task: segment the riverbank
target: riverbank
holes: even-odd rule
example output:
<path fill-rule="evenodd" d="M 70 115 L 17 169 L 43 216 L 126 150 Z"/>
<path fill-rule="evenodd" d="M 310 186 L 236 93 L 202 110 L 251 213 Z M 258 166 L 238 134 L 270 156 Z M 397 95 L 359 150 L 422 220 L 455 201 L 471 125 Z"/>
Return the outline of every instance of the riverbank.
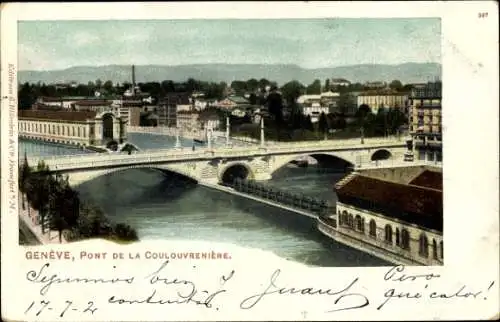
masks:
<path fill-rule="evenodd" d="M 317 222 L 316 227 L 319 232 L 331 240 L 362 252 L 393 264 L 400 265 L 416 265 L 413 261 L 408 260 L 395 256 L 380 248 L 364 243 L 358 241 L 336 231 L 336 224 L 325 219 L 320 218 L 317 214 L 278 203 L 259 197 L 237 191 L 232 188 L 216 184 L 202 183 L 198 183 L 198 184 L 215 190 L 235 195 L 252 200 L 295 213 L 315 219 Z M 335 209 L 332 213 L 335 214 Z"/>
<path fill-rule="evenodd" d="M 19 244 L 21 245 L 30 246 L 39 245 L 41 244 L 37 237 L 36 237 L 28 226 L 21 217 L 18 218 L 19 230 Z"/>
<path fill-rule="evenodd" d="M 42 231 L 41 226 L 38 222 L 38 211 L 34 210 L 25 200 L 25 208 L 23 211 L 21 197 L 19 197 L 19 214 L 20 220 L 24 223 L 25 227 L 19 227 L 24 230 L 26 238 L 30 238 L 26 232 L 26 229 L 34 236 L 40 244 L 50 244 L 61 243 L 63 244 L 68 243 L 64 237 L 64 233 L 61 237 L 61 240 L 59 240 L 59 232 L 54 230 L 46 229 L 44 234 Z"/>
<path fill-rule="evenodd" d="M 248 194 L 239 192 L 229 187 L 224 186 L 217 184 L 213 184 L 201 182 L 198 182 L 198 184 L 215 190 L 235 195 L 262 203 L 276 207 L 315 219 L 319 218 L 316 214 L 300 209 L 288 206 L 278 203 L 262 198 Z"/>
<path fill-rule="evenodd" d="M 395 256 L 395 255 L 387 251 L 383 248 L 374 246 L 355 239 L 349 236 L 338 231 L 334 227 L 324 220 L 320 218 L 318 220 L 318 230 L 324 235 L 337 242 L 358 250 L 370 255 L 391 263 L 397 265 L 419 265 L 413 261 L 408 260 L 404 258 Z"/>

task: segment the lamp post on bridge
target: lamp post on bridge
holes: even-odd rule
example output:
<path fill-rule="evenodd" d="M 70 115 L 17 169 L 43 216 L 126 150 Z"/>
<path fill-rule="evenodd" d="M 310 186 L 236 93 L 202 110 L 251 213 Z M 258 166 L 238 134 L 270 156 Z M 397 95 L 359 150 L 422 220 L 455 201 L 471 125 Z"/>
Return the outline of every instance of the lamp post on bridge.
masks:
<path fill-rule="evenodd" d="M 229 146 L 230 142 L 230 121 L 229 116 L 226 116 L 226 146 Z"/>
<path fill-rule="evenodd" d="M 212 148 L 212 130 L 211 127 L 208 131 L 207 136 L 208 149 L 211 150 Z"/>
<path fill-rule="evenodd" d="M 260 142 L 261 148 L 264 148 L 265 144 L 265 140 L 264 123 L 264 119 L 262 115 L 261 117 L 261 121 L 260 138 Z"/>
<path fill-rule="evenodd" d="M 181 148 L 182 144 L 181 146 L 180 135 L 180 129 L 181 128 L 177 127 L 176 140 L 175 148 Z"/>

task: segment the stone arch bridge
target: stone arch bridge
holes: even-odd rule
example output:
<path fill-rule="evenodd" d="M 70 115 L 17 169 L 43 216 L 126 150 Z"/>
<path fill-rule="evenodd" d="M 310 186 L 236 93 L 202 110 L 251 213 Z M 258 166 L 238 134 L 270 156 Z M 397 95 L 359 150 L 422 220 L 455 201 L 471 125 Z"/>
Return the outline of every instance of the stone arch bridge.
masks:
<path fill-rule="evenodd" d="M 292 161 L 305 156 L 311 156 L 321 163 L 340 159 L 353 166 L 361 166 L 377 160 L 397 159 L 402 160 L 407 148 L 405 143 L 396 139 L 365 139 L 363 145 L 358 138 L 348 140 L 338 140 L 269 144 L 264 146 L 205 148 L 197 148 L 194 152 L 191 148 L 156 150 L 145 150 L 129 155 L 125 153 L 87 154 L 83 155 L 57 156 L 38 158 L 28 158 L 29 165 L 35 167 L 39 161 L 43 161 L 53 173 L 60 173 L 68 176 L 70 184 L 74 186 L 101 176 L 128 169 L 145 168 L 150 168 L 177 173 L 197 181 L 213 184 L 228 182 L 237 177 L 257 180 L 267 180 L 271 178 L 273 173 Z"/>

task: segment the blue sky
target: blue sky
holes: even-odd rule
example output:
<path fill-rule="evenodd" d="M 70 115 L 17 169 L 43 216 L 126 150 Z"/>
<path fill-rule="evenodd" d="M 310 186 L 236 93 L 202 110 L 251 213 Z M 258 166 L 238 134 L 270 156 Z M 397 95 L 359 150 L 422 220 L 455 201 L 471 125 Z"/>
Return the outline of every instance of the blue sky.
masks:
<path fill-rule="evenodd" d="M 62 69 L 73 66 L 97 66 L 113 64 L 137 65 L 150 64 L 172 65 L 218 63 L 279 64 L 295 64 L 305 68 L 317 68 L 369 63 L 392 64 L 411 62 L 441 62 L 441 24 L 438 18 L 384 19 L 334 19 L 214 20 L 188 20 L 68 21 L 32 21 L 19 23 L 18 32 L 19 70 L 43 70 Z"/>

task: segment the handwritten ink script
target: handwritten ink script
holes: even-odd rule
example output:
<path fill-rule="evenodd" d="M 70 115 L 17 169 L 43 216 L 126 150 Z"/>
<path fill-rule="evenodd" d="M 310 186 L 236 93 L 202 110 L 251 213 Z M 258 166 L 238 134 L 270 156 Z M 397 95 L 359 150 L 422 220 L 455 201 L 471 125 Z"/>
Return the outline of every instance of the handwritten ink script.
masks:
<path fill-rule="evenodd" d="M 379 290 L 368 290 L 363 285 L 363 277 L 342 278 L 336 281 L 327 281 L 322 285 L 312 285 L 297 277 L 292 285 L 284 278 L 282 269 L 271 270 L 267 278 L 251 283 L 260 287 L 251 291 L 245 282 L 250 278 L 233 269 L 207 274 L 193 264 L 191 268 L 197 278 L 190 278 L 174 272 L 176 263 L 166 260 L 149 272 L 142 275 L 119 274 L 98 276 L 70 276 L 58 271 L 56 265 L 47 263 L 29 270 L 26 274 L 26 280 L 36 286 L 38 293 L 36 298 L 26 297 L 25 314 L 29 316 L 41 316 L 51 314 L 51 318 L 63 318 L 71 314 L 76 318 L 83 318 L 87 315 L 94 317 L 104 310 L 115 310 L 136 305 L 148 305 L 154 310 L 160 310 L 165 307 L 178 306 L 192 306 L 207 310 L 219 311 L 231 305 L 240 310 L 249 311 L 255 310 L 277 299 L 290 299 L 300 297 L 306 299 L 323 298 L 326 306 L 318 308 L 325 314 L 349 310 L 371 309 L 375 311 L 381 311 L 393 305 L 397 307 L 399 301 L 412 301 L 417 305 L 424 299 L 428 301 L 441 301 L 453 299 L 479 300 L 486 299 L 490 290 L 494 286 L 495 280 L 480 288 L 466 284 L 461 285 L 455 289 L 443 289 L 443 284 L 435 285 L 442 277 L 435 273 L 419 274 L 411 274 L 411 269 L 404 266 L 397 266 L 387 269 L 382 276 L 369 276 L 379 280 L 386 288 Z M 71 285 L 83 289 L 92 286 L 104 287 L 106 291 L 95 292 L 86 289 L 87 298 L 64 298 L 52 296 L 55 289 Z M 311 312 L 311 307 L 303 307 L 301 312 Z M 123 292 L 125 288 L 131 288 L 131 293 Z M 113 272 L 118 267 L 113 266 Z"/>

